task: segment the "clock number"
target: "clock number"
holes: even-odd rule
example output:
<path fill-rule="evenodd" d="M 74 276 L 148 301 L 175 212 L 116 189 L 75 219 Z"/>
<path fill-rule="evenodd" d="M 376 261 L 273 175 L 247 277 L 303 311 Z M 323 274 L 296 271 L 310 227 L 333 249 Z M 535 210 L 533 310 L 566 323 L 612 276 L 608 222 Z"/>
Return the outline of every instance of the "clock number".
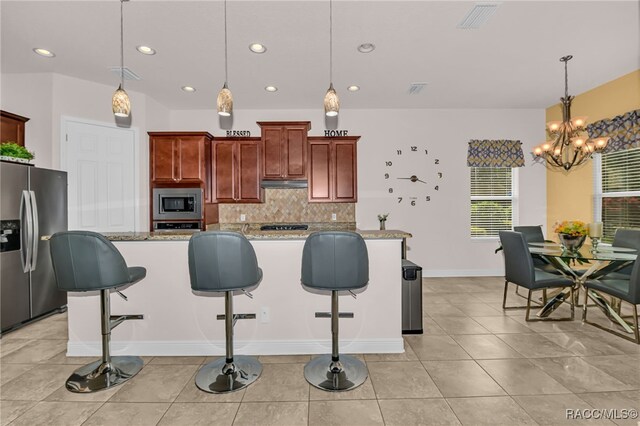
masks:
<path fill-rule="evenodd" d="M 439 190 L 439 186 L 435 186 L 434 188 L 437 192 Z"/>
<path fill-rule="evenodd" d="M 428 155 L 428 151 L 429 150 L 425 149 L 425 154 Z"/>
<path fill-rule="evenodd" d="M 388 192 L 389 190 L 389 193 L 393 193 L 393 188 L 389 188 Z"/>
<path fill-rule="evenodd" d="M 390 161 L 386 161 L 385 163 L 387 167 L 388 167 L 392 166 L 392 162 Z"/>
<path fill-rule="evenodd" d="M 411 146 L 411 150 L 412 152 L 416 152 L 417 150 L 417 146 Z"/>
<path fill-rule="evenodd" d="M 435 159 L 435 164 L 439 164 L 439 159 Z"/>
<path fill-rule="evenodd" d="M 398 203 L 402 203 L 401 202 L 403 198 L 402 197 L 398 197 Z"/>
<path fill-rule="evenodd" d="M 397 150 L 397 155 L 401 155 L 402 154 L 402 150 Z"/>
<path fill-rule="evenodd" d="M 426 196 L 426 200 L 427 202 L 431 201 L 431 197 L 430 196 Z"/>
<path fill-rule="evenodd" d="M 387 173 L 385 173 L 385 179 L 389 179 L 390 175 Z"/>
<path fill-rule="evenodd" d="M 411 206 L 415 206 L 416 205 L 416 201 L 414 200 L 411 201 Z"/>
<path fill-rule="evenodd" d="M 441 178 L 443 177 L 443 173 L 439 172 L 438 173 L 438 177 Z"/>

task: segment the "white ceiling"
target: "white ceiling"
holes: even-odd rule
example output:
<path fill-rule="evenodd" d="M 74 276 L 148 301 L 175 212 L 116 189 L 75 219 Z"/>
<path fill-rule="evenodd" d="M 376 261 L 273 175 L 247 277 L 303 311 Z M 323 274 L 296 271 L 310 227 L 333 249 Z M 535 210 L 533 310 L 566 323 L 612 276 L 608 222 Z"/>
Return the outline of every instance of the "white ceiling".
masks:
<path fill-rule="evenodd" d="M 556 103 L 564 91 L 563 65 L 557 60 L 568 53 L 575 57 L 569 64 L 569 92 L 575 95 L 640 68 L 640 10 L 638 1 L 502 1 L 495 15 L 479 30 L 463 30 L 455 28 L 476 2 L 463 1 L 334 1 L 334 61 L 333 81 L 344 108 L 543 108 Z M 228 0 L 229 84 L 234 96 L 235 109 L 277 109 L 320 108 L 329 82 L 329 1 L 256 1 Z M 171 109 L 212 109 L 224 80 L 224 34 L 222 1 L 164 1 L 132 0 L 125 4 L 125 66 L 141 76 L 143 80 L 126 82 L 126 89 L 147 94 Z M 119 65 L 119 1 L 0 1 L 1 26 L 1 69 L 3 73 L 55 72 L 117 87 L 119 77 L 107 69 Z M 411 82 L 428 82 L 428 86 L 418 95 L 407 94 Z M 269 51 L 260 55 L 248 51 L 251 42 L 265 43 Z M 37 56 L 31 50 L 39 46 L 55 52 L 53 60 Z M 134 47 L 141 44 L 152 46 L 158 53 L 154 56 L 141 55 Z M 375 52 L 360 54 L 356 48 L 367 41 L 376 44 Z M 182 85 L 196 86 L 197 91 L 191 94 L 180 91 Z M 353 83 L 362 88 L 354 94 L 345 89 Z M 273 84 L 280 90 L 268 94 L 263 87 Z"/>

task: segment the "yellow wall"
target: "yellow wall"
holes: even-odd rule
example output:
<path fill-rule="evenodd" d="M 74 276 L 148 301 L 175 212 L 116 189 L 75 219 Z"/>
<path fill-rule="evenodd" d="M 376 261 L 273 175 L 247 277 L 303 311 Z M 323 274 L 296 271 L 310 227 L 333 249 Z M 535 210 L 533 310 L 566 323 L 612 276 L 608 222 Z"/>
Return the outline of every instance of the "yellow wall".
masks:
<path fill-rule="evenodd" d="M 572 169 L 568 172 L 547 170 L 547 232 L 549 236 L 553 235 L 553 224 L 558 221 L 565 220 L 582 220 L 590 223 L 593 219 L 593 169 L 592 162 L 590 161 L 576 170 Z M 575 97 L 572 103 L 572 116 L 587 116 L 589 123 L 616 116 L 640 108 L 640 69 L 597 87 Z M 562 120 L 562 115 L 560 103 L 546 109 L 546 121 Z"/>

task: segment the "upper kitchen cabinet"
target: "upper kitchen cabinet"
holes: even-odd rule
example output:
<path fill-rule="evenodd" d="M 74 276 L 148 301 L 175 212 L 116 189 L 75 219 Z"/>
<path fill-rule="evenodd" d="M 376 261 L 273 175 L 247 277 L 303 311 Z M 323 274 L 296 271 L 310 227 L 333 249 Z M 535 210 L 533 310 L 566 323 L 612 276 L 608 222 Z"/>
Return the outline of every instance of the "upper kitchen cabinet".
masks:
<path fill-rule="evenodd" d="M 309 202 L 357 202 L 357 152 L 356 145 L 359 137 L 338 137 L 334 138 L 316 137 L 309 137 L 308 173 L 309 177 L 308 196 Z"/>
<path fill-rule="evenodd" d="M 261 128 L 261 138 L 263 179 L 270 180 L 307 180 L 306 168 L 307 164 L 307 134 L 311 127 L 308 121 L 301 122 L 256 122 Z"/>
<path fill-rule="evenodd" d="M 209 183 L 207 177 L 210 164 L 207 160 L 210 154 L 212 137 L 208 132 L 149 132 L 150 142 L 150 174 L 152 184 L 191 184 L 198 186 Z"/>
<path fill-rule="evenodd" d="M 25 124 L 30 118 L 20 116 L 9 112 L 0 110 L 0 143 L 9 142 L 14 142 L 21 146 L 25 146 Z"/>
<path fill-rule="evenodd" d="M 216 138 L 213 144 L 213 197 L 217 203 L 261 203 L 263 198 L 263 191 L 260 185 L 261 174 L 260 139 L 248 137 L 244 138 Z"/>

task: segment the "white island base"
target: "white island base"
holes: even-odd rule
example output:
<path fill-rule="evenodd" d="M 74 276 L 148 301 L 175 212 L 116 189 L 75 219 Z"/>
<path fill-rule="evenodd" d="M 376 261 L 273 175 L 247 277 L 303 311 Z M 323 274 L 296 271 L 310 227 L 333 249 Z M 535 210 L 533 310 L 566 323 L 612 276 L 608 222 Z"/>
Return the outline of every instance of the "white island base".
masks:
<path fill-rule="evenodd" d="M 111 346 L 113 355 L 182 356 L 225 355 L 224 320 L 216 320 L 217 314 L 224 314 L 224 294 L 197 295 L 192 292 L 189 279 L 187 250 L 188 240 L 172 241 L 114 241 L 129 266 L 144 266 L 147 270 L 146 278 L 124 290 L 129 301 L 122 300 L 115 292 L 111 294 L 111 315 L 143 314 L 145 319 L 126 321 L 112 331 Z M 315 318 L 315 312 L 331 312 L 330 293 L 313 294 L 300 285 L 301 259 L 305 240 L 251 240 L 264 275 L 262 282 L 252 292 L 253 300 L 239 292 L 233 299 L 234 314 L 255 313 L 256 319 L 238 320 L 234 329 L 234 353 L 250 355 L 317 354 L 331 352 L 330 318 Z M 401 329 L 401 239 L 366 239 L 370 266 L 370 283 L 355 299 L 347 293 L 339 297 L 340 312 L 354 312 L 354 318 L 341 318 L 339 323 L 340 353 L 404 353 Z M 69 334 L 67 356 L 97 356 L 101 355 L 100 309 L 98 292 L 85 293 L 69 293 L 68 302 Z"/>

